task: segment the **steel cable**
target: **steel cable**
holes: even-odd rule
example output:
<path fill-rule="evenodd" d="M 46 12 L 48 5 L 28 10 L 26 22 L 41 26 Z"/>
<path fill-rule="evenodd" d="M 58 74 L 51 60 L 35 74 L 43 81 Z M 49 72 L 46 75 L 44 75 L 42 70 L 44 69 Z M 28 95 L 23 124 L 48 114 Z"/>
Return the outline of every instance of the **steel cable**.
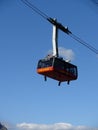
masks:
<path fill-rule="evenodd" d="M 27 0 L 21 0 L 22 2 L 34 11 L 42 17 L 52 24 L 58 27 L 58 29 L 59 29 L 70 36 L 71 37 L 75 40 L 83 45 L 95 53 L 98 54 L 98 50 L 96 49 L 92 46 L 80 38 L 75 35 L 70 31 L 69 32 L 68 28 L 65 27 L 61 24 L 56 21 L 52 18 L 50 17 L 46 14 L 40 10 L 33 4 L 31 3 Z"/>

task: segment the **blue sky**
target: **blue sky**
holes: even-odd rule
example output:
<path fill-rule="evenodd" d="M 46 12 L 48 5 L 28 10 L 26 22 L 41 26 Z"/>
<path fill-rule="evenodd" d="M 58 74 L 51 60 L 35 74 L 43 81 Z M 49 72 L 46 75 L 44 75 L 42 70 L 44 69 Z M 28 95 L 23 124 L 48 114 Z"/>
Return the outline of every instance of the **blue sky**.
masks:
<path fill-rule="evenodd" d="M 94 130 L 94 128 L 98 129 L 98 64 L 98 56 L 82 45 L 67 35 L 60 31 L 59 32 L 59 47 L 62 47 L 68 50 L 72 50 L 74 54 L 74 60 L 72 60 L 72 63 L 78 66 L 78 80 L 71 82 L 69 86 L 65 83 L 62 83 L 60 87 L 58 86 L 58 82 L 50 79 L 46 82 L 44 82 L 43 76 L 37 74 L 36 69 L 38 60 L 45 57 L 52 48 L 52 25 L 38 15 L 22 3 L 21 0 L 0 0 L 0 65 L 0 121 L 6 123 L 10 128 L 14 126 L 16 130 L 20 129 L 29 130 L 31 126 L 31 130 L 42 130 L 45 124 L 45 130 L 51 129 L 56 130 L 57 127 L 62 130 L 71 129 L 71 130 L 78 129 L 85 130 L 89 129 L 88 126 Z M 97 27 L 98 23 L 98 7 L 90 0 L 53 0 L 29 0 L 34 4 L 41 10 L 49 16 L 53 18 L 57 18 L 63 25 L 68 26 L 71 31 L 82 39 L 89 43 L 97 49 L 98 49 L 98 31 Z"/>

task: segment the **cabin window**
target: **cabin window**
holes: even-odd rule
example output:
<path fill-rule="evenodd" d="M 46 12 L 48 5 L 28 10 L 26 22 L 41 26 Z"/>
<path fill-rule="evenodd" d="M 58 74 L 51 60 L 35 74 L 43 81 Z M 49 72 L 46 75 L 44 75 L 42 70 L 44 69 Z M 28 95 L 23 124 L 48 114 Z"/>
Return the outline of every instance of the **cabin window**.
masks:
<path fill-rule="evenodd" d="M 77 72 L 76 67 L 72 67 L 74 66 L 70 67 L 69 71 L 72 75 L 76 76 L 77 74 Z"/>
<path fill-rule="evenodd" d="M 52 60 L 40 60 L 38 64 L 38 68 L 42 68 L 52 66 L 52 61 L 54 60 L 50 59 Z"/>

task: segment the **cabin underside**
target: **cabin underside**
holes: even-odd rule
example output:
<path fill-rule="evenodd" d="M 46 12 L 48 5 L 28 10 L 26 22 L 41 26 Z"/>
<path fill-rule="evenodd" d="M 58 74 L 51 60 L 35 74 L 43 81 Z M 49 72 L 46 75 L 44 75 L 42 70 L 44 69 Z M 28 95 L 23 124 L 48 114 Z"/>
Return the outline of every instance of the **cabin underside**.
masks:
<path fill-rule="evenodd" d="M 41 74 L 47 77 L 49 77 L 53 79 L 58 80 L 60 82 L 69 81 L 77 79 L 77 77 L 71 74 L 70 74 L 66 71 L 59 69 L 57 69 L 53 67 L 47 67 L 45 68 L 41 68 L 37 69 L 37 73 Z"/>

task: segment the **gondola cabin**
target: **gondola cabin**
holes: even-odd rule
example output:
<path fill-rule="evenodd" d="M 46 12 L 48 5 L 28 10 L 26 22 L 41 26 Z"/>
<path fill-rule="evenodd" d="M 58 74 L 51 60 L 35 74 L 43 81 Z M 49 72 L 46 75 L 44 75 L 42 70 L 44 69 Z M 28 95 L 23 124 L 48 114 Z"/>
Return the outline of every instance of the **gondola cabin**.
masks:
<path fill-rule="evenodd" d="M 77 78 L 77 74 L 78 76 L 77 71 L 77 66 L 74 65 L 68 62 L 67 62 L 61 58 L 55 57 L 50 57 L 52 58 L 47 58 L 39 60 L 37 68 L 37 73 L 44 75 L 45 77 L 49 77 L 51 78 L 59 81 L 59 86 L 61 82 L 67 81 L 68 83 L 68 85 L 71 80 L 76 80 Z"/>
<path fill-rule="evenodd" d="M 62 59 L 64 58 L 60 58 L 58 52 L 58 23 L 56 26 L 54 23 L 53 28 L 53 34 L 52 38 L 53 50 L 53 54 L 49 56 L 46 57 L 46 58 L 39 60 L 37 68 L 37 72 L 40 74 L 44 75 L 46 81 L 46 77 L 50 77 L 51 78 L 59 81 L 59 86 L 61 82 L 67 81 L 68 85 L 70 81 L 78 79 L 77 78 L 77 66 L 74 65 L 70 63 L 65 61 L 65 60 Z M 59 24 L 60 26 L 61 29 L 61 24 Z M 56 20 L 53 21 L 57 22 Z M 65 28 L 62 29 L 66 30 Z"/>

